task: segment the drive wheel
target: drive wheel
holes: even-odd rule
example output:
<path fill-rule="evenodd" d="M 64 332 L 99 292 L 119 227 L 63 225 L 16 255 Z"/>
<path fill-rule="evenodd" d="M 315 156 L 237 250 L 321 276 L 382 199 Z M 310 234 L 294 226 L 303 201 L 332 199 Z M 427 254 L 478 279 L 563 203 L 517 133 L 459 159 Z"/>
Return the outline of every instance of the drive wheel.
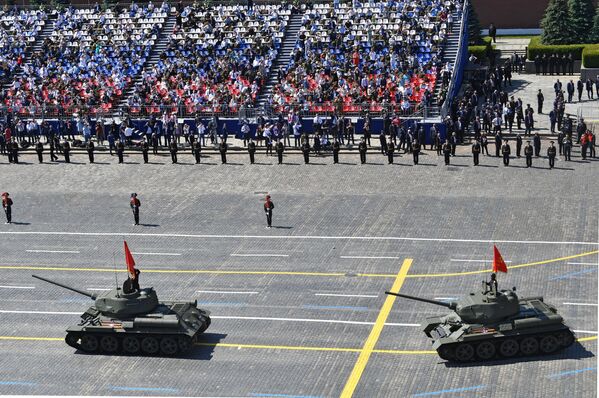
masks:
<path fill-rule="evenodd" d="M 569 331 L 562 331 L 564 332 L 560 332 L 557 336 L 559 343 L 562 347 L 567 347 L 573 344 L 574 342 L 574 338 L 573 334 Z"/>
<path fill-rule="evenodd" d="M 525 337 L 520 343 L 520 348 L 521 352 L 525 355 L 533 355 L 538 352 L 539 345 L 537 340 L 533 337 Z"/>
<path fill-rule="evenodd" d="M 511 357 L 515 356 L 518 352 L 519 350 L 519 346 L 518 342 L 513 339 L 505 339 L 501 344 L 499 348 L 499 351 L 502 356 L 507 357 Z"/>
<path fill-rule="evenodd" d="M 107 336 L 103 336 L 100 340 L 100 346 L 103 351 L 109 353 L 113 353 L 117 352 L 119 347 L 118 340 L 115 336 L 109 335 L 105 335 Z"/>
<path fill-rule="evenodd" d="M 148 354 L 155 354 L 159 352 L 160 347 L 159 343 L 157 339 L 153 337 L 146 337 L 142 339 L 141 344 L 141 349 L 143 353 Z"/>
<path fill-rule="evenodd" d="M 160 344 L 160 350 L 162 354 L 169 355 L 173 355 L 177 353 L 179 347 L 177 342 L 174 338 L 170 337 L 165 337 L 161 339 Z"/>
<path fill-rule="evenodd" d="M 180 351 L 183 352 L 188 351 L 191 347 L 192 343 L 191 342 L 191 338 L 188 336 L 179 336 L 177 340 L 179 348 Z"/>
<path fill-rule="evenodd" d="M 483 360 L 488 360 L 494 357 L 496 353 L 496 349 L 494 344 L 488 341 L 484 341 L 486 342 L 482 342 L 477 346 L 476 351 L 477 357 Z"/>
<path fill-rule="evenodd" d="M 140 343 L 137 337 L 133 336 L 125 336 L 122 342 L 122 347 L 124 352 L 130 354 L 135 354 L 139 352 L 141 347 L 140 348 Z"/>
<path fill-rule="evenodd" d="M 97 339 L 96 336 L 87 334 L 82 336 L 80 346 L 83 351 L 88 352 L 95 352 L 98 348 L 99 344 Z"/>
<path fill-rule="evenodd" d="M 475 350 L 474 349 L 472 345 L 468 343 L 462 343 L 457 346 L 455 350 L 455 359 L 461 362 L 469 361 L 473 359 Z"/>
<path fill-rule="evenodd" d="M 552 335 L 549 335 L 542 338 L 539 343 L 539 347 L 541 352 L 547 354 L 549 354 L 555 352 L 559 347 L 559 343 L 556 337 Z"/>

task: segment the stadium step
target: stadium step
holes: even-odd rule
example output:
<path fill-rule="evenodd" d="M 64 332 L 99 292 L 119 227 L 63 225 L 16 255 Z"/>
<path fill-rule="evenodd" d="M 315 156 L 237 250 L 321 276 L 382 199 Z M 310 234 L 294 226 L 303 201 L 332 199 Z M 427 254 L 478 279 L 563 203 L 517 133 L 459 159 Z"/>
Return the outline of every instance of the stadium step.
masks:
<path fill-rule="evenodd" d="M 455 65 L 460 43 L 460 27 L 462 18 L 461 14 L 456 11 L 453 15 L 454 22 L 452 31 L 447 38 L 443 53 L 442 60 L 443 64 L 450 64 L 453 68 Z M 438 97 L 441 91 L 441 84 L 437 84 L 435 88 L 431 108 L 428 112 L 427 117 L 436 117 L 440 116 L 439 108 Z"/>

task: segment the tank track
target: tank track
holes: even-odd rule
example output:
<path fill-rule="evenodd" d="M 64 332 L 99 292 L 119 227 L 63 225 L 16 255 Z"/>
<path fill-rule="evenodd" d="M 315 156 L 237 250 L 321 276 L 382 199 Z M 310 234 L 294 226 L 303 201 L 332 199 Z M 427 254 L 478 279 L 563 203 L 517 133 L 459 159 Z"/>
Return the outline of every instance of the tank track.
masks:
<path fill-rule="evenodd" d="M 87 332 L 68 332 L 65 341 L 68 345 L 78 350 L 91 354 L 101 353 L 106 354 L 137 355 L 177 356 L 186 352 L 192 347 L 193 343 L 192 338 L 184 334 L 178 335 L 167 335 L 136 333 L 127 334 Z"/>
<path fill-rule="evenodd" d="M 499 359 L 507 359 L 524 357 L 538 355 L 549 355 L 560 351 L 572 345 L 575 340 L 573 333 L 568 329 L 565 329 L 547 333 L 512 336 L 506 336 L 473 342 L 462 342 L 449 344 L 441 346 L 437 350 L 439 357 L 446 360 L 456 362 L 481 362 Z"/>

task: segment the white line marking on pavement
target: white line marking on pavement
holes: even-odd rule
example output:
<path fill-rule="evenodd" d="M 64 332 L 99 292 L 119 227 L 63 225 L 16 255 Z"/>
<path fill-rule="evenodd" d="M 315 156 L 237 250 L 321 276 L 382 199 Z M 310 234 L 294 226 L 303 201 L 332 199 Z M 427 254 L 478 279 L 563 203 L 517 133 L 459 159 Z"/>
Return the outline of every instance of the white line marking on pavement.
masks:
<path fill-rule="evenodd" d="M 165 256 L 181 256 L 181 254 L 179 253 L 168 253 L 150 252 L 132 252 L 132 254 L 137 255 L 146 255 Z"/>
<path fill-rule="evenodd" d="M 437 300 L 456 300 L 456 298 L 454 297 L 435 297 L 432 299 Z"/>
<path fill-rule="evenodd" d="M 319 293 L 315 293 L 315 296 L 321 296 L 340 297 L 349 297 L 368 298 L 375 298 L 380 297 L 377 295 L 370 295 L 354 294 L 356 295 L 348 294 L 335 294 Z"/>
<path fill-rule="evenodd" d="M 579 262 L 567 262 L 568 265 L 590 265 L 599 266 L 599 263 L 595 263 Z"/>
<path fill-rule="evenodd" d="M 580 303 L 568 302 L 564 302 L 563 305 L 567 305 L 584 306 L 598 306 L 599 304 L 595 303 Z"/>
<path fill-rule="evenodd" d="M 599 246 L 599 242 L 552 241 L 532 240 L 495 240 L 473 239 L 433 238 L 412 237 L 358 236 L 334 236 L 282 235 L 278 236 L 274 235 L 220 235 L 198 234 L 155 233 L 106 232 L 72 232 L 50 231 L 0 231 L 0 235 L 42 235 L 46 236 L 50 235 L 65 236 L 114 236 L 121 237 L 125 235 L 129 236 L 144 237 L 198 238 L 211 239 L 275 239 L 308 240 L 364 240 L 387 241 L 421 241 L 444 242 L 483 243 L 487 244 L 492 243 L 536 244 L 569 245 Z"/>
<path fill-rule="evenodd" d="M 238 257 L 289 257 L 289 255 L 283 254 L 231 254 L 231 256 Z"/>
<path fill-rule="evenodd" d="M 108 288 L 93 288 L 89 287 L 91 288 L 86 288 L 86 290 L 93 291 L 108 291 L 112 289 Z"/>
<path fill-rule="evenodd" d="M 223 294 L 246 294 L 250 295 L 259 294 L 259 292 L 253 291 L 213 291 L 199 290 L 195 292 L 198 293 L 204 293 Z"/>
<path fill-rule="evenodd" d="M 576 333 L 582 333 L 595 334 L 599 334 L 597 331 L 578 330 L 572 330 Z"/>
<path fill-rule="evenodd" d="M 451 262 L 469 262 L 486 263 L 490 263 L 494 260 L 488 259 L 464 259 L 450 259 Z M 506 260 L 503 262 L 510 263 L 513 261 Z"/>
<path fill-rule="evenodd" d="M 40 250 L 32 249 L 30 250 L 26 250 L 26 252 L 33 253 L 61 253 L 74 254 L 78 254 L 81 252 L 77 251 L 59 250 Z"/>
<path fill-rule="evenodd" d="M 7 289 L 35 289 L 35 287 L 33 286 L 0 286 L 0 288 Z"/>
<path fill-rule="evenodd" d="M 340 258 L 345 259 L 398 259 L 401 257 L 389 256 L 340 256 Z"/>

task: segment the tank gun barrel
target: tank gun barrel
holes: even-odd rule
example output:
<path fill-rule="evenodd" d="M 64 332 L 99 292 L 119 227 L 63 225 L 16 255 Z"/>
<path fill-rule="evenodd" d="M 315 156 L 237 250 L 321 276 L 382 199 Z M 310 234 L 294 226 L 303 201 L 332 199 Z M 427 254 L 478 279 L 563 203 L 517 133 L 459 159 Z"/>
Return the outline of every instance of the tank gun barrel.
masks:
<path fill-rule="evenodd" d="M 32 277 L 58 286 L 75 292 L 86 296 L 91 298 L 95 300 L 98 296 L 95 294 L 89 293 L 89 292 L 68 286 L 61 283 L 50 280 L 36 275 L 32 275 Z"/>
<path fill-rule="evenodd" d="M 452 302 L 448 302 L 450 303 L 440 301 L 422 298 L 412 296 L 403 294 L 386 291 L 385 290 L 385 294 L 393 295 L 396 296 L 409 299 L 428 303 L 433 304 L 451 309 L 455 309 L 456 307 L 456 303 Z"/>

